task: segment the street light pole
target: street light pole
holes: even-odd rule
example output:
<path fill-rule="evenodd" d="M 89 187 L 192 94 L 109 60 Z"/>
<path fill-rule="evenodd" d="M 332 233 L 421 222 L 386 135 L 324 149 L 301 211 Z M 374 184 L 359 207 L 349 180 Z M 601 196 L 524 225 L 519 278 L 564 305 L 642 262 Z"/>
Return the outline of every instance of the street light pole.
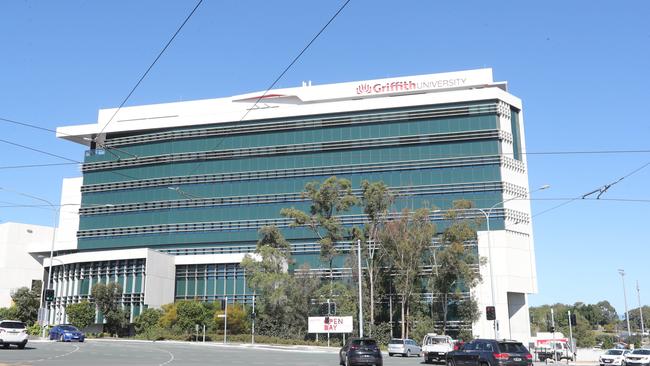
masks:
<path fill-rule="evenodd" d="M 641 337 L 642 341 L 645 336 L 645 330 L 643 316 L 642 307 L 640 297 L 640 291 L 638 281 L 637 279 L 636 283 L 637 297 L 639 306 L 639 310 L 641 327 Z"/>
<path fill-rule="evenodd" d="M 629 316 L 627 304 L 626 293 L 624 277 L 625 276 L 625 272 L 623 269 L 619 269 L 618 271 L 621 276 L 623 286 L 624 300 L 625 309 L 626 317 L 627 329 L 628 333 L 628 337 L 631 337 L 631 332 L 629 320 Z"/>
<path fill-rule="evenodd" d="M 42 329 L 42 337 L 45 338 L 45 332 L 46 328 L 49 324 L 49 313 L 45 299 L 45 289 L 49 289 L 51 285 L 51 273 L 52 261 L 55 243 L 56 233 L 56 229 L 58 222 L 59 212 L 59 208 L 53 204 L 49 201 L 45 199 L 21 192 L 15 191 L 0 187 L 0 190 L 3 190 L 36 200 L 43 202 L 49 205 L 55 213 L 54 218 L 52 236 L 50 252 L 50 259 L 47 282 L 47 287 L 41 291 L 41 304 L 45 318 Z M 43 266 L 43 267 L 45 271 L 45 266 Z"/>
<path fill-rule="evenodd" d="M 481 212 L 485 216 L 487 233 L 488 255 L 491 289 L 491 300 L 492 306 L 496 308 L 496 290 L 495 277 L 493 271 L 493 262 L 490 225 L 490 217 L 493 210 L 498 206 L 510 201 L 524 197 L 525 196 L 517 196 L 500 201 L 489 208 L 487 212 L 483 209 L 479 208 L 472 208 L 466 210 L 475 210 Z M 494 339 L 498 339 L 498 318 L 496 315 L 493 323 L 494 335 Z M 550 185 L 546 184 L 531 192 L 531 193 L 550 188 Z M 497 310 L 494 314 L 498 314 Z"/>
<path fill-rule="evenodd" d="M 358 282 L 359 304 L 359 336 L 363 338 L 363 314 L 362 293 L 362 279 L 361 270 L 362 272 L 361 265 L 361 250 L 360 239 L 357 240 L 358 258 Z"/>

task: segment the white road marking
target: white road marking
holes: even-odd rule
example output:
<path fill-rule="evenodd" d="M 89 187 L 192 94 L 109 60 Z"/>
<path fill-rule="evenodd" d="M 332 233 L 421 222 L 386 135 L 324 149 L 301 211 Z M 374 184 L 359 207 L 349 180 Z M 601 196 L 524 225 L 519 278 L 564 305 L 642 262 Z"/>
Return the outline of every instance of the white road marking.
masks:
<path fill-rule="evenodd" d="M 162 349 L 158 348 L 154 348 L 162 351 L 166 352 L 170 355 L 170 359 L 158 365 L 158 366 L 162 366 L 166 365 L 170 363 L 174 360 L 174 354 L 169 351 Z"/>
<path fill-rule="evenodd" d="M 23 363 L 42 362 L 56 358 L 61 357 L 65 357 L 73 353 L 78 351 L 80 348 L 76 345 L 74 345 L 75 349 L 71 351 L 64 354 L 57 355 L 49 357 L 49 358 L 30 360 L 23 360 L 12 363 L 14 365 L 18 365 Z"/>

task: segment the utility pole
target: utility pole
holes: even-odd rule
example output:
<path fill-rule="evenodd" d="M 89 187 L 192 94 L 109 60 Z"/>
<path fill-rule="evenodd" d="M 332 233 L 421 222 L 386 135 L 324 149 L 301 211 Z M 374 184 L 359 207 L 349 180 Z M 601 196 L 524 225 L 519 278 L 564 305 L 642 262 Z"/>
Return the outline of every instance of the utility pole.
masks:
<path fill-rule="evenodd" d="M 226 344 L 227 342 L 227 312 L 228 298 L 226 295 L 225 299 L 224 310 L 224 339 L 223 343 Z"/>
<path fill-rule="evenodd" d="M 359 336 L 363 338 L 363 314 L 362 293 L 362 279 L 361 270 L 362 272 L 361 265 L 361 250 L 360 239 L 357 240 L 358 258 L 358 278 L 359 308 Z"/>
<path fill-rule="evenodd" d="M 329 320 L 330 322 L 329 318 L 331 314 L 330 307 L 330 300 L 328 297 L 327 302 L 327 315 L 328 323 L 327 342 L 327 346 L 330 347 L 330 341 Z"/>
<path fill-rule="evenodd" d="M 569 309 L 568 314 L 568 319 L 570 335 L 570 344 L 571 350 L 570 348 L 571 353 L 574 353 L 574 346 L 572 331 L 572 330 L 571 311 Z"/>
<path fill-rule="evenodd" d="M 251 337 L 251 344 L 253 344 L 255 343 L 254 339 L 255 331 L 255 323 L 256 319 L 255 306 L 256 294 L 255 290 L 253 296 L 252 315 L 252 329 L 251 327 L 252 332 Z"/>
<path fill-rule="evenodd" d="M 621 276 L 622 280 L 624 296 L 624 300 L 626 317 L 627 329 L 628 333 L 628 337 L 631 337 L 631 330 L 629 320 L 629 316 L 627 302 L 626 295 L 625 282 L 624 280 L 625 272 L 623 269 L 619 269 L 618 271 Z"/>
<path fill-rule="evenodd" d="M 551 318 L 552 336 L 552 340 L 551 347 L 553 354 L 553 358 L 556 363 L 557 361 L 556 343 L 555 340 L 555 329 L 554 316 L 554 312 L 553 308 L 550 309 L 551 313 Z"/>
<path fill-rule="evenodd" d="M 641 339 L 643 340 L 645 333 L 644 322 L 642 308 L 640 297 L 640 291 L 639 287 L 638 280 L 636 282 L 637 296 L 639 307 L 640 318 L 641 328 Z"/>

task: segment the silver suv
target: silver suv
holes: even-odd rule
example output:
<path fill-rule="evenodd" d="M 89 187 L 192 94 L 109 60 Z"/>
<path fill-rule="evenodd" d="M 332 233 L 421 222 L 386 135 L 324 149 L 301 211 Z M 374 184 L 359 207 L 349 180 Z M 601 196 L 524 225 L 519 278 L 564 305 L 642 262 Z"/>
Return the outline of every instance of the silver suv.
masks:
<path fill-rule="evenodd" d="M 388 344 L 388 353 L 391 357 L 396 354 L 399 354 L 405 357 L 416 356 L 420 356 L 421 349 L 414 340 L 410 339 L 391 339 Z"/>
<path fill-rule="evenodd" d="M 19 349 L 23 349 L 26 345 L 28 340 L 28 336 L 26 328 L 26 324 L 20 321 L 12 320 L 4 320 L 0 322 L 0 345 L 5 348 L 7 348 L 12 344 L 17 345 Z"/>

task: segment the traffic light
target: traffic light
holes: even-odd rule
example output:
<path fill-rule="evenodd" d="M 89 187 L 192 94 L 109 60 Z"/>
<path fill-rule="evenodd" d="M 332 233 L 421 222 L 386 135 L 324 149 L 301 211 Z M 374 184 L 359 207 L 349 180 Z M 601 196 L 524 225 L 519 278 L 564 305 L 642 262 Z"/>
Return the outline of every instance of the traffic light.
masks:
<path fill-rule="evenodd" d="M 571 326 L 576 326 L 577 324 L 577 319 L 576 314 L 571 314 L 570 317 L 570 322 Z"/>
<path fill-rule="evenodd" d="M 494 306 L 487 306 L 486 309 L 486 316 L 487 320 L 494 320 L 496 319 L 496 315 L 495 308 Z"/>
<path fill-rule="evenodd" d="M 321 303 L 319 309 L 320 315 L 324 316 L 327 315 L 336 315 L 337 310 L 336 303 L 334 302 L 331 302 L 327 303 Z"/>
<path fill-rule="evenodd" d="M 321 303 L 319 307 L 319 311 L 320 315 L 325 316 L 323 315 L 328 315 L 329 310 L 328 305 L 328 303 Z"/>
<path fill-rule="evenodd" d="M 53 289 L 46 289 L 45 292 L 45 300 L 49 302 L 53 301 L 54 300 L 55 292 Z"/>

